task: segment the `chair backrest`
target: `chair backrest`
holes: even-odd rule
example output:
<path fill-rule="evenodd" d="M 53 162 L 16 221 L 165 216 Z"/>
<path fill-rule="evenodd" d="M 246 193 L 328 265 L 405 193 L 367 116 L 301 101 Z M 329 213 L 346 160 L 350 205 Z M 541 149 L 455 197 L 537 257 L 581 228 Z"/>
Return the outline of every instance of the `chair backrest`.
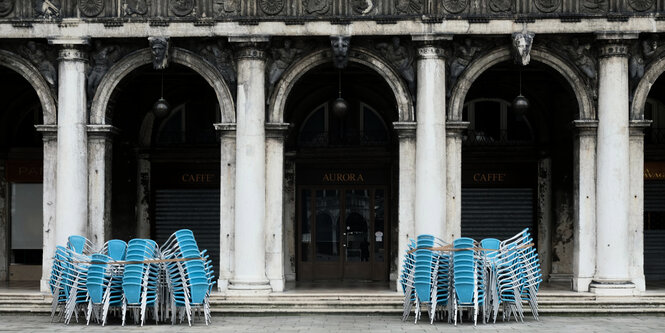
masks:
<path fill-rule="evenodd" d="M 79 254 L 83 254 L 87 240 L 85 237 L 78 235 L 73 235 L 68 237 L 68 248 L 74 251 Z"/>
<path fill-rule="evenodd" d="M 124 260 L 126 255 L 127 243 L 121 240 L 114 239 L 107 242 L 107 251 L 109 256 L 114 260 L 119 261 Z"/>

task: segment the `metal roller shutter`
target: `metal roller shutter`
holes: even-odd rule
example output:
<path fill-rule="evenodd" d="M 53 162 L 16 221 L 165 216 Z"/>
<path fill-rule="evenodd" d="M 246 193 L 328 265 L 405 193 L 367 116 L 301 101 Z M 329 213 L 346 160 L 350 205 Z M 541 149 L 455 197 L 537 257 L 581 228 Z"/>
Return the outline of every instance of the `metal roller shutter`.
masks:
<path fill-rule="evenodd" d="M 535 240 L 537 238 L 534 229 L 534 190 L 530 188 L 462 188 L 462 236 L 474 238 L 479 241 L 484 238 L 495 238 L 503 240 L 508 238 L 529 227 Z"/>
<path fill-rule="evenodd" d="M 648 280 L 661 280 L 665 279 L 665 230 L 649 230 L 645 228 L 644 233 L 644 262 L 645 278 Z M 661 181 L 645 181 L 644 186 L 644 209 L 645 213 L 652 212 L 665 212 L 665 182 Z"/>
<path fill-rule="evenodd" d="M 219 189 L 161 189 L 155 191 L 155 223 L 156 241 L 161 246 L 174 231 L 185 228 L 192 230 L 200 250 L 207 249 L 214 266 L 215 276 L 218 274 L 220 239 L 220 195 Z"/>

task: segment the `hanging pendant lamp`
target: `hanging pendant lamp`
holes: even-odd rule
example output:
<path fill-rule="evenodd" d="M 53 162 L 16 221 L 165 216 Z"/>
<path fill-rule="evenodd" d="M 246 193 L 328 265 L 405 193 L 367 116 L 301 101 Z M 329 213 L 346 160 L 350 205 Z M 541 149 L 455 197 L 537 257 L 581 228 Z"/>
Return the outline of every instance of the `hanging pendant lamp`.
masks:
<path fill-rule="evenodd" d="M 166 116 L 168 114 L 170 105 L 169 104 L 163 97 L 164 72 L 162 69 L 161 82 L 161 91 L 160 98 L 154 103 L 153 108 L 152 110 L 154 115 L 158 118 L 162 118 Z"/>
<path fill-rule="evenodd" d="M 333 115 L 339 118 L 343 118 L 346 114 L 348 110 L 348 105 L 347 101 L 343 98 L 342 97 L 341 74 L 341 70 L 339 70 L 338 73 L 338 97 L 333 103 L 332 109 L 333 111 Z"/>
<path fill-rule="evenodd" d="M 520 116 L 523 116 L 527 111 L 529 107 L 529 102 L 527 98 L 522 95 L 522 70 L 520 66 L 519 73 L 519 95 L 513 100 L 512 104 L 512 108 L 515 113 Z"/>

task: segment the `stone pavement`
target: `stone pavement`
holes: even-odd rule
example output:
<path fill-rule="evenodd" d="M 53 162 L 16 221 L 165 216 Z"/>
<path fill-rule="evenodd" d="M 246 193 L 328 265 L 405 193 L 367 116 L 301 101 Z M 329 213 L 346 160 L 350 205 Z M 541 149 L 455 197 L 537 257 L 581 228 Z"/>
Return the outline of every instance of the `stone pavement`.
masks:
<path fill-rule="evenodd" d="M 480 324 L 476 327 L 467 322 L 456 327 L 446 323 L 436 323 L 432 325 L 424 321 L 414 325 L 413 321 L 401 322 L 399 316 L 391 315 L 308 315 L 237 316 L 219 315 L 213 317 L 213 324 L 207 327 L 199 319 L 190 328 L 185 324 L 173 326 L 166 324 L 155 325 L 151 324 L 141 327 L 130 325 L 123 327 L 117 322 L 112 322 L 105 327 L 73 323 L 67 326 L 62 323 L 50 323 L 50 317 L 41 315 L 13 315 L 1 314 L 0 319 L 0 332 L 206 332 L 274 332 L 304 332 L 308 333 L 325 332 L 419 332 L 442 331 L 465 332 L 562 332 L 566 333 L 581 332 L 658 332 L 665 324 L 665 316 L 624 315 L 588 317 L 542 316 L 540 322 L 529 318 L 523 323 L 509 323 L 499 322 L 495 324 Z"/>

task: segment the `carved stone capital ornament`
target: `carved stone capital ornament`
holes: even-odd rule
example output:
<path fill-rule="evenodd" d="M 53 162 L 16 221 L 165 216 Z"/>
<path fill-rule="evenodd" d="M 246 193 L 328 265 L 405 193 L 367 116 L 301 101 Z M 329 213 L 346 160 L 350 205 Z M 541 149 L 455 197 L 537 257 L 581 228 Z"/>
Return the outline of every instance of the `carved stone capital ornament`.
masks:
<path fill-rule="evenodd" d="M 264 49 L 264 43 L 240 43 L 236 51 L 236 58 L 239 59 L 266 60 L 266 53 Z"/>
<path fill-rule="evenodd" d="M 58 61 L 80 61 L 87 62 L 88 58 L 86 53 L 78 49 L 68 45 L 64 45 L 63 48 L 59 52 Z"/>
<path fill-rule="evenodd" d="M 148 39 L 153 59 L 153 65 L 154 69 L 164 69 L 168 66 L 169 44 L 169 37 L 149 37 Z"/>
<path fill-rule="evenodd" d="M 513 51 L 515 62 L 523 66 L 529 65 L 530 60 L 530 51 L 532 47 L 535 34 L 527 32 L 517 32 L 512 34 L 513 47 Z"/>
<path fill-rule="evenodd" d="M 350 36 L 330 36 L 330 40 L 332 49 L 334 67 L 338 69 L 342 69 L 346 67 L 348 63 L 348 56 L 350 45 Z"/>
<path fill-rule="evenodd" d="M 615 40 L 609 40 L 602 43 L 599 48 L 599 58 L 618 57 L 628 57 L 628 46 L 626 42 L 618 40 L 614 41 Z"/>
<path fill-rule="evenodd" d="M 444 58 L 445 56 L 445 50 L 442 48 L 438 46 L 432 45 L 425 45 L 424 46 L 420 46 L 417 50 L 419 59 L 433 59 Z"/>
<path fill-rule="evenodd" d="M 103 11 L 105 2 L 104 0 L 78 0 L 78 6 L 81 13 L 82 14 L 87 17 L 94 17 L 98 15 Z"/>
<path fill-rule="evenodd" d="M 15 0 L 0 0 L 0 17 L 3 17 L 7 15 L 13 11 Z"/>

